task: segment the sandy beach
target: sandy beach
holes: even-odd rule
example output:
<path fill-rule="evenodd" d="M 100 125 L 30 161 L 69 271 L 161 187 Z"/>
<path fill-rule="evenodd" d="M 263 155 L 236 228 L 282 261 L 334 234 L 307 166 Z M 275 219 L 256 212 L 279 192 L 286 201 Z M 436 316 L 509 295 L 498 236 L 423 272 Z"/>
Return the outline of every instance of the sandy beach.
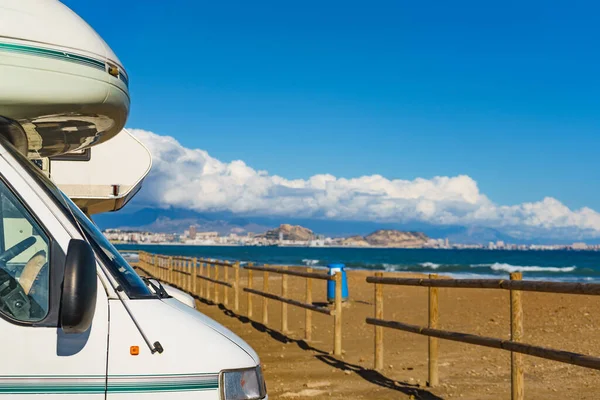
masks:
<path fill-rule="evenodd" d="M 365 318 L 373 315 L 373 285 L 365 283 L 366 271 L 349 271 L 348 276 L 350 299 L 343 307 L 343 357 L 332 357 L 333 318 L 313 312 L 313 341 L 304 343 L 304 310 L 289 305 L 289 333 L 281 334 L 281 303 L 269 300 L 269 324 L 265 328 L 261 323 L 262 299 L 255 296 L 252 321 L 247 320 L 247 294 L 243 293 L 238 313 L 199 300 L 199 310 L 228 327 L 244 339 L 260 354 L 271 398 L 392 399 L 405 398 L 429 399 L 452 398 L 479 399 L 510 399 L 510 352 L 441 340 L 439 366 L 440 384 L 434 388 L 427 387 L 427 337 L 388 329 L 384 329 L 385 367 L 381 373 L 373 371 L 374 327 L 364 324 Z M 600 355 L 600 341 L 598 337 L 600 298 L 594 296 L 523 293 L 525 342 L 532 344 L 592 355 Z M 473 289 L 440 289 L 440 328 L 506 339 L 510 336 L 508 291 Z M 525 393 L 527 399 L 595 399 L 600 382 L 600 371 L 525 356 Z M 385 305 L 384 318 L 420 325 L 427 325 L 427 288 L 386 286 L 384 290 Z M 289 277 L 289 296 L 300 301 L 304 300 L 305 282 L 303 278 Z M 324 303 L 326 299 L 326 282 L 313 281 L 314 303 Z M 280 294 L 279 278 L 270 277 L 271 293 Z M 254 287 L 261 288 L 261 274 L 255 274 Z M 246 286 L 246 273 L 242 273 L 242 286 Z"/>

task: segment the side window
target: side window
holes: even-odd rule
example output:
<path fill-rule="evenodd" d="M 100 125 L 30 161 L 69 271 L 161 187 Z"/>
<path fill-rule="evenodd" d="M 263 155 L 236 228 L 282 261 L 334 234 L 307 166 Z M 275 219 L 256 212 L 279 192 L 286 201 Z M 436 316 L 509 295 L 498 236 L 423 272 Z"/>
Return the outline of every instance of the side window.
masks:
<path fill-rule="evenodd" d="M 48 314 L 49 300 L 49 239 L 31 215 L 4 183 L 0 181 L 0 312 L 14 319 L 25 322 L 33 322 L 42 320 Z"/>

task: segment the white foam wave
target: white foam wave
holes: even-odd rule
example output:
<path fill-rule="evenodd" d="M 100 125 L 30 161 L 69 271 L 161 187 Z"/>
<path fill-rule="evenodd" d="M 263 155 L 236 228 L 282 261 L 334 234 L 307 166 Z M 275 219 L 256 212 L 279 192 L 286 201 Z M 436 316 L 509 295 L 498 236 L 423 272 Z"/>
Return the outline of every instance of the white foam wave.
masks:
<path fill-rule="evenodd" d="M 490 267 L 494 264 L 490 263 L 482 263 L 480 264 L 473 264 L 470 266 L 475 268 L 478 267 Z"/>
<path fill-rule="evenodd" d="M 320 261 L 321 260 L 311 259 L 303 259 L 302 261 L 305 265 L 310 266 L 317 265 Z"/>
<path fill-rule="evenodd" d="M 419 263 L 420 266 L 427 268 L 433 269 L 437 269 L 439 268 L 441 264 L 434 263 L 430 262 L 422 262 L 424 263 Z"/>
<path fill-rule="evenodd" d="M 490 268 L 495 271 L 516 272 L 573 272 L 576 268 L 575 266 L 567 267 L 552 267 L 530 266 L 520 266 L 503 263 L 495 263 L 490 266 Z"/>
<path fill-rule="evenodd" d="M 396 268 L 397 266 L 393 264 L 389 264 L 385 263 L 381 265 L 383 266 L 385 271 L 387 272 L 396 271 Z"/>
<path fill-rule="evenodd" d="M 388 272 L 395 271 L 405 271 L 407 270 L 407 266 L 406 265 L 398 264 L 394 264 L 384 263 L 380 265 L 384 268 L 384 270 Z"/>

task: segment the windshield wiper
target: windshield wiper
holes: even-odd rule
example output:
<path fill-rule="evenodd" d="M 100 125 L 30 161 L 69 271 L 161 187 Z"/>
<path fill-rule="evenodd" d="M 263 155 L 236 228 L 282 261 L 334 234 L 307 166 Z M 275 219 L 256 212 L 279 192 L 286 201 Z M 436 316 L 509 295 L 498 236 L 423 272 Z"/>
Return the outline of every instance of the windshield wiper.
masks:
<path fill-rule="evenodd" d="M 166 291 L 160 281 L 156 280 L 155 282 L 159 285 L 156 285 L 153 281 L 146 277 L 141 277 L 144 282 L 154 290 L 157 295 L 161 298 L 169 298 L 171 297 Z"/>

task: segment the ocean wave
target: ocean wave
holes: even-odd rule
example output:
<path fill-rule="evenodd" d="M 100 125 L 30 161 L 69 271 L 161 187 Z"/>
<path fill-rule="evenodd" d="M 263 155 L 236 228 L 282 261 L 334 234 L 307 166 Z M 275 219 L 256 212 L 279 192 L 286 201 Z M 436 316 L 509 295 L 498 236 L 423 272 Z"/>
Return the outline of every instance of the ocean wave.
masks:
<path fill-rule="evenodd" d="M 419 263 L 419 265 L 425 268 L 436 269 L 437 269 L 442 265 L 440 264 L 429 262 L 422 262 L 424 263 Z"/>
<path fill-rule="evenodd" d="M 382 265 L 383 269 L 387 272 L 397 271 L 398 269 L 398 265 L 394 264 L 389 264 L 385 263 L 383 264 Z"/>
<path fill-rule="evenodd" d="M 490 268 L 495 271 L 514 272 L 573 272 L 576 268 L 575 266 L 567 267 L 552 267 L 530 266 L 520 266 L 503 263 L 495 263 L 490 266 Z"/>
<path fill-rule="evenodd" d="M 311 259 L 303 259 L 302 261 L 306 266 L 310 266 L 317 265 L 320 261 L 321 260 Z"/>

